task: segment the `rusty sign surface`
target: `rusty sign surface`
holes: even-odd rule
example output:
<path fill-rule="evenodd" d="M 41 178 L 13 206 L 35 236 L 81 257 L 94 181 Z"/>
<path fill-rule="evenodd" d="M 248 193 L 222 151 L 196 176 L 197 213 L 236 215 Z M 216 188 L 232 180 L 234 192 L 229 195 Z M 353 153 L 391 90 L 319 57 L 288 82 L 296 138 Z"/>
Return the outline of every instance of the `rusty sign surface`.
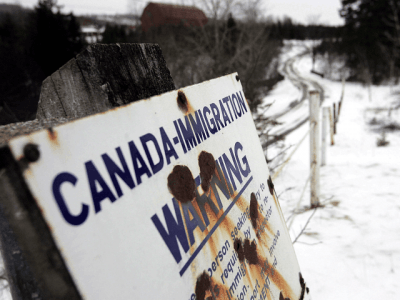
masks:
<path fill-rule="evenodd" d="M 27 148 L 37 149 L 40 156 L 31 157 L 29 166 L 23 171 L 23 175 L 48 226 L 59 251 L 83 299 L 222 299 L 309 299 L 308 290 L 302 277 L 282 213 L 274 189 L 248 104 L 245 99 L 237 73 L 171 92 L 40 132 L 14 139 L 8 143 L 16 160 L 21 159 Z"/>

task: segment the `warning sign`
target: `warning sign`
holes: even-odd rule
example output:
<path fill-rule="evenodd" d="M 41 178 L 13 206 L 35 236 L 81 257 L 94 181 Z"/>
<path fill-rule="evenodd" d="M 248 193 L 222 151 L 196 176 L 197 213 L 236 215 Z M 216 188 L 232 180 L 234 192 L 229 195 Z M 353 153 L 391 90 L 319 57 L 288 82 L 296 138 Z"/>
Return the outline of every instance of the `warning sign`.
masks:
<path fill-rule="evenodd" d="M 237 74 L 227 76 L 144 100 L 100 114 L 12 140 L 9 145 L 16 159 L 22 156 L 24 147 L 29 143 L 37 145 L 41 158 L 29 165 L 23 175 L 39 207 L 70 273 L 83 299 L 244 299 L 309 299 L 280 207 L 277 200 L 249 107 L 244 96 Z"/>

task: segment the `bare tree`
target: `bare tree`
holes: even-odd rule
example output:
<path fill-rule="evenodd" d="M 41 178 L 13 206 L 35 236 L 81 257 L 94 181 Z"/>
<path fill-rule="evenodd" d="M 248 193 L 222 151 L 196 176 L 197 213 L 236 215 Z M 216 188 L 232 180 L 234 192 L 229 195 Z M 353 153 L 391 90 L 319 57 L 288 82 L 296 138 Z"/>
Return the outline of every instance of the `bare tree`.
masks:
<path fill-rule="evenodd" d="M 166 59 L 176 84 L 180 86 L 196 83 L 237 71 L 240 77 L 247 98 L 254 109 L 271 84 L 268 79 L 278 76 L 277 67 L 281 41 L 270 39 L 270 28 L 260 13 L 262 0 L 253 0 L 246 2 L 242 2 L 235 0 L 203 0 L 201 5 L 205 8 L 206 14 L 210 16 L 208 24 L 202 28 L 194 27 L 189 29 L 189 34 L 182 35 L 179 41 L 175 43 L 175 50 L 168 53 L 179 52 L 179 57 Z M 172 44 L 170 40 L 170 49 Z"/>
<path fill-rule="evenodd" d="M 397 1 L 390 0 L 389 2 L 391 9 L 392 14 L 389 14 L 383 22 L 388 26 L 389 30 L 385 30 L 384 33 L 385 37 L 389 40 L 390 44 L 389 45 L 381 43 L 378 44 L 381 50 L 385 55 L 388 59 L 389 63 L 389 75 L 392 80 L 396 77 L 396 83 L 398 75 L 395 75 L 396 63 L 399 59 L 400 39 L 400 31 L 399 10 L 399 6 Z"/>

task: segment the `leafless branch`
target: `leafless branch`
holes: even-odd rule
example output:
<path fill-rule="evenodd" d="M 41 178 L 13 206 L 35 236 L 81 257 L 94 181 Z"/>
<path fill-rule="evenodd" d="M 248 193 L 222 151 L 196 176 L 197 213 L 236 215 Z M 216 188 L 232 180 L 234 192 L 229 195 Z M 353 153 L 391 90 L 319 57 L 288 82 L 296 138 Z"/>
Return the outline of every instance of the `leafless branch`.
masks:
<path fill-rule="evenodd" d="M 314 215 L 318 207 L 316 207 L 313 212 L 308 219 L 305 225 L 295 239 L 292 244 L 296 243 L 296 242 L 298 239 L 304 232 L 311 219 Z"/>
<path fill-rule="evenodd" d="M 291 145 L 289 146 L 285 149 L 279 153 L 271 159 L 268 161 L 272 161 L 278 157 L 282 154 L 284 153 L 294 146 L 295 145 Z"/>
<path fill-rule="evenodd" d="M 281 195 L 290 190 L 294 189 L 294 187 L 290 187 L 288 188 L 287 188 L 278 195 L 277 198 L 279 199 Z"/>
<path fill-rule="evenodd" d="M 323 243 L 321 241 L 316 243 L 307 243 L 298 241 L 299 244 L 303 244 L 313 246 L 313 245 L 317 245 Z"/>

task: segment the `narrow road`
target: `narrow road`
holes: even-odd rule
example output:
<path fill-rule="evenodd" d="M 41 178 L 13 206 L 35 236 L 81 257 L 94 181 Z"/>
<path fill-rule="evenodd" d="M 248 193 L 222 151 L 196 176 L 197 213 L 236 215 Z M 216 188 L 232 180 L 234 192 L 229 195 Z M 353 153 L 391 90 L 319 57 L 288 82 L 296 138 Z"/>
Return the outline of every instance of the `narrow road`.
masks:
<path fill-rule="evenodd" d="M 267 117 L 263 116 L 258 117 L 256 120 L 257 127 L 261 127 L 263 122 L 267 122 L 275 125 L 271 128 L 270 126 L 265 126 L 265 128 L 261 134 L 264 138 L 263 147 L 267 147 L 272 144 L 273 144 L 282 139 L 288 134 L 292 132 L 309 120 L 309 111 L 308 100 L 310 91 L 314 90 L 319 91 L 321 98 L 321 105 L 324 100 L 324 91 L 321 85 L 317 82 L 301 75 L 295 68 L 295 63 L 305 55 L 310 55 L 306 52 L 288 59 L 281 70 L 284 76 L 291 81 L 293 85 L 299 89 L 300 93 L 299 99 L 296 100 L 289 103 L 287 107 L 281 111 L 273 115 Z"/>

